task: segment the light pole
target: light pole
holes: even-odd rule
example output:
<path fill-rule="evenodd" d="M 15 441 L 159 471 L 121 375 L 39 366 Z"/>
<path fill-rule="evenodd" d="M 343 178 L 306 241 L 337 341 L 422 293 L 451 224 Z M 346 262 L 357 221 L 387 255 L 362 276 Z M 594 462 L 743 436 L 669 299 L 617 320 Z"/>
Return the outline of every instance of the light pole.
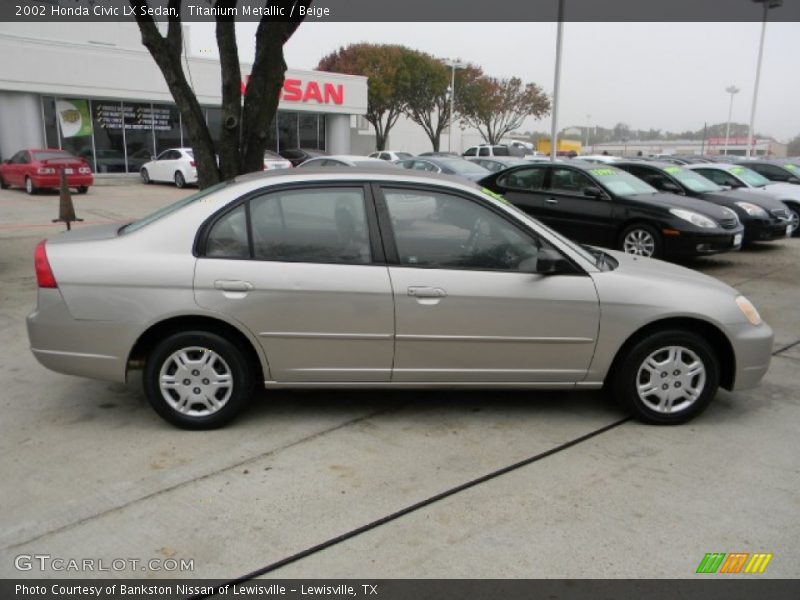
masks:
<path fill-rule="evenodd" d="M 729 140 L 730 129 L 732 117 L 732 110 L 733 102 L 735 94 L 739 93 L 740 89 L 734 85 L 731 85 L 724 90 L 730 94 L 730 98 L 729 111 L 726 129 L 726 133 L 724 147 L 723 155 L 727 156 L 728 152 Z"/>
<path fill-rule="evenodd" d="M 589 133 L 590 129 L 591 115 L 587 113 L 587 122 L 585 140 L 586 151 L 588 151 L 589 141 Z"/>
<path fill-rule="evenodd" d="M 765 35 L 768 12 L 770 8 L 775 8 L 779 7 L 783 4 L 783 0 L 752 0 L 763 5 L 763 15 L 756 74 L 748 133 L 746 152 L 746 157 L 750 158 L 752 146 L 754 129 L 754 123 L 758 93 Z"/>
<path fill-rule="evenodd" d="M 455 81 L 455 73 L 456 69 L 461 69 L 466 68 L 467 65 L 456 61 L 449 60 L 444 63 L 451 68 L 451 84 L 449 89 L 450 103 L 450 117 L 448 139 L 448 152 L 452 151 L 452 135 L 454 116 Z"/>
<path fill-rule="evenodd" d="M 554 82 L 553 103 L 551 129 L 551 138 L 550 157 L 551 161 L 555 161 L 557 154 L 557 135 L 558 127 L 557 123 L 559 96 L 562 44 L 563 25 L 564 13 L 564 4 L 565 0 L 559 0 L 558 9 L 558 20 L 556 50 L 556 57 Z"/>

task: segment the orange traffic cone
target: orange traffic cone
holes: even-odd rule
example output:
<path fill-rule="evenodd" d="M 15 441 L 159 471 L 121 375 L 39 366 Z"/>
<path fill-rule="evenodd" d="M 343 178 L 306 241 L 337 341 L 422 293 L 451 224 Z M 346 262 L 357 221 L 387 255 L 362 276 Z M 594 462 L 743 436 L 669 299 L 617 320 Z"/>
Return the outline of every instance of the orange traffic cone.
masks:
<path fill-rule="evenodd" d="M 71 223 L 83 221 L 83 219 L 76 217 L 72 199 L 69 189 L 67 179 L 67 175 L 63 167 L 60 170 L 60 190 L 59 213 L 59 217 L 51 222 L 65 222 L 68 231 L 71 230 Z"/>

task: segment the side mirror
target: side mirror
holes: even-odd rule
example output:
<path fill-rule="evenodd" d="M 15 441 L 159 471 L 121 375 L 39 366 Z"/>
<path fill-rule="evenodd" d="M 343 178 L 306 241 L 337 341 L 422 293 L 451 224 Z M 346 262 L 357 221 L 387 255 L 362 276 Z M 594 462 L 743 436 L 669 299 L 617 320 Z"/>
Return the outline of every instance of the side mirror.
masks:
<path fill-rule="evenodd" d="M 535 267 L 531 269 L 531 272 L 542 275 L 552 275 L 570 271 L 569 264 L 563 256 L 555 250 L 546 248 L 540 248 L 536 257 L 531 261 L 535 261 Z"/>
<path fill-rule="evenodd" d="M 604 198 L 605 196 L 604 192 L 598 187 L 594 186 L 589 186 L 583 189 L 583 195 L 588 197 L 600 199 Z"/>
<path fill-rule="evenodd" d="M 151 154 L 150 156 L 150 160 L 153 161 L 157 158 L 155 156 Z"/>
<path fill-rule="evenodd" d="M 678 185 L 671 181 L 664 181 L 661 185 L 662 190 L 668 192 L 677 194 L 684 195 L 684 190 Z"/>

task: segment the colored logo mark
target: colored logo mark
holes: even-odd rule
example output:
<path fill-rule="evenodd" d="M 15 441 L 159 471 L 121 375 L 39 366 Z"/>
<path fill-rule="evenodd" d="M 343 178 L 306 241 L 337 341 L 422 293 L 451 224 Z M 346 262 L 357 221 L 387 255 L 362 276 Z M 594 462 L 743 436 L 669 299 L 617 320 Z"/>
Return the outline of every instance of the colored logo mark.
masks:
<path fill-rule="evenodd" d="M 750 574 L 759 574 L 764 572 L 767 566 L 773 557 L 773 553 L 706 553 L 704 557 L 697 568 L 696 573 L 705 574 L 712 574 L 716 573 L 725 574 L 737 574 L 741 573 Z"/>

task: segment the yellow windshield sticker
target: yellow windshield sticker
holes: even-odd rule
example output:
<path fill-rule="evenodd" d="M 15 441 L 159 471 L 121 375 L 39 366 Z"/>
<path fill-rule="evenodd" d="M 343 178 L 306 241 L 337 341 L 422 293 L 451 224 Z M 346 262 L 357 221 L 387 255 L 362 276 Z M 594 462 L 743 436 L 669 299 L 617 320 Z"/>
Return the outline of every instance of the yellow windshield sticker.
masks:
<path fill-rule="evenodd" d="M 677 173 L 681 171 L 683 167 L 675 166 L 669 166 L 671 167 L 666 167 L 662 170 L 667 173 Z"/>
<path fill-rule="evenodd" d="M 791 164 L 785 164 L 784 166 L 787 170 L 794 171 L 800 170 L 797 165 Z"/>
<path fill-rule="evenodd" d="M 608 176 L 616 174 L 616 170 L 611 168 L 598 168 L 596 169 L 591 169 L 590 172 L 597 176 Z"/>
<path fill-rule="evenodd" d="M 496 200 L 506 204 L 512 204 L 501 195 L 487 188 L 483 187 L 481 191 L 488 196 Z"/>
<path fill-rule="evenodd" d="M 746 172 L 746 169 L 742 167 L 733 167 L 729 169 L 729 172 L 736 175 L 743 174 Z"/>

